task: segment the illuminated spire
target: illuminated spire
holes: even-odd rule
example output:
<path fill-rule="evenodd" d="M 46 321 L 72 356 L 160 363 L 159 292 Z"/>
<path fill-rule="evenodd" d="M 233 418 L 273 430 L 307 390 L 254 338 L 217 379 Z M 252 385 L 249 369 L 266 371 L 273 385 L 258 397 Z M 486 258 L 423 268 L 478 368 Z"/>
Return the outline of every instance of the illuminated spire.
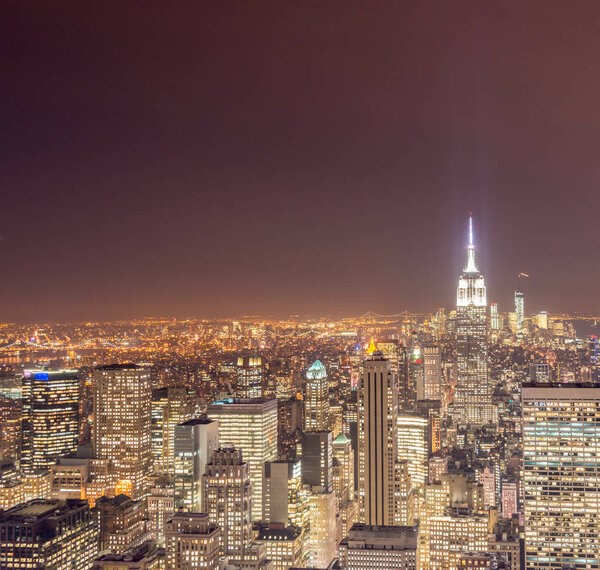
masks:
<path fill-rule="evenodd" d="M 479 270 L 476 264 L 475 257 L 475 249 L 473 237 L 473 229 L 472 212 L 469 212 L 469 239 L 468 248 L 467 263 L 464 269 L 464 273 L 479 273 Z"/>
<path fill-rule="evenodd" d="M 367 353 L 370 355 L 372 355 L 377 349 L 376 345 L 375 345 L 373 337 L 371 337 L 370 343 L 368 348 L 367 349 Z"/>

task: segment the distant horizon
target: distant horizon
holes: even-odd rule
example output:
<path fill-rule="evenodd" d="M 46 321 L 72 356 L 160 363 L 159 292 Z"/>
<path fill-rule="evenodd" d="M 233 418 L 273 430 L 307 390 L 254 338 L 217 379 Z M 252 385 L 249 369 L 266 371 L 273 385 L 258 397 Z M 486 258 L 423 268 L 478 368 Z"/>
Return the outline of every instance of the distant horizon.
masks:
<path fill-rule="evenodd" d="M 141 16 L 137 6 L 105 1 L 101 6 L 67 0 L 61 11 L 52 4 L 8 3 L 5 10 L 2 122 L 7 143 L 0 171 L 3 202 L 0 211 L 0 315 L 9 322 L 109 320 L 147 314 L 359 314 L 369 308 L 380 313 L 393 313 L 398 306 L 424 310 L 453 304 L 466 246 L 468 212 L 473 211 L 478 262 L 486 279 L 488 298 L 505 310 L 511 304 L 517 274 L 528 273 L 525 311 L 600 311 L 597 214 L 600 209 L 598 153 L 600 146 L 600 75 L 594 72 L 600 47 L 600 3 L 583 3 L 575 11 L 559 2 L 445 3 L 432 8 L 422 3 L 388 3 L 377 8 L 355 0 L 309 5 L 285 2 L 192 4 L 182 8 L 148 0 Z"/>

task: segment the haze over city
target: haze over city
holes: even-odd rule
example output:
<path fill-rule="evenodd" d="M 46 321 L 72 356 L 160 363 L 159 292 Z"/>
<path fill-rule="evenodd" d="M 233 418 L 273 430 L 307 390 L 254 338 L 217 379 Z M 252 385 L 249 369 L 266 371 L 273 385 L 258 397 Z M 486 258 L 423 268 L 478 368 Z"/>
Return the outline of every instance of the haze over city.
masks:
<path fill-rule="evenodd" d="M 119 2 L 61 2 L 59 10 L 54 4 L 4 2 L 2 24 L 4 103 L 0 111 L 5 143 L 1 167 L 0 256 L 5 273 L 0 292 L 0 307 L 5 321 L 22 322 L 128 318 L 148 316 L 357 315 L 366 312 L 432 311 L 451 304 L 466 237 L 467 212 L 474 211 L 476 241 L 490 296 L 502 306 L 511 303 L 517 273 L 528 272 L 527 290 L 531 310 L 597 312 L 599 268 L 596 241 L 598 194 L 600 13 L 596 2 L 578 2 L 574 11 L 561 2 L 441 3 L 180 3 L 176 6 L 150 1 L 143 6 Z"/>

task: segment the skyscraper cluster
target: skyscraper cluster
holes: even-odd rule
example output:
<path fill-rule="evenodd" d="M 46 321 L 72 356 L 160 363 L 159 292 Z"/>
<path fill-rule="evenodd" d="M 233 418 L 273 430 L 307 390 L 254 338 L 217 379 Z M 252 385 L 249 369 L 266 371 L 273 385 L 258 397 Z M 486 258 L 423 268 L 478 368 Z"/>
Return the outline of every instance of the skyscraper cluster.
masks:
<path fill-rule="evenodd" d="M 332 570 L 493 568 L 551 570 L 600 568 L 600 399 L 598 338 L 578 339 L 571 319 L 543 311 L 528 316 L 522 283 L 514 294 L 514 309 L 504 314 L 496 302 L 488 303 L 486 281 L 476 258 L 473 221 L 470 215 L 466 260 L 458 279 L 456 307 L 431 314 L 364 315 L 356 319 L 279 322 L 248 321 L 154 322 L 110 329 L 110 344 L 82 342 L 68 352 L 70 362 L 82 360 L 81 366 L 66 368 L 61 361 L 11 368 L 0 380 L 0 568 L 160 569 L 281 570 L 315 568 Z M 115 356 L 132 356 L 117 364 L 106 362 L 107 345 Z"/>

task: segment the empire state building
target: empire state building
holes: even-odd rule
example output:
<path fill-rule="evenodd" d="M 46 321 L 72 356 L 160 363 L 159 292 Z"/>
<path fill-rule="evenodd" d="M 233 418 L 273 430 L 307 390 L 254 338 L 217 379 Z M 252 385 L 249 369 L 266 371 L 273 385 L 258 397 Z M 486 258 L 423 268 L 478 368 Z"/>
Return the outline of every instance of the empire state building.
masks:
<path fill-rule="evenodd" d="M 486 290 L 484 278 L 477 266 L 475 258 L 475 248 L 473 242 L 473 224 L 470 212 L 469 223 L 469 243 L 467 251 L 467 262 L 460 276 L 457 291 L 457 313 L 456 318 L 458 378 L 454 399 L 454 418 L 457 423 L 464 425 L 480 426 L 493 421 L 492 397 L 487 368 L 487 311 Z"/>

